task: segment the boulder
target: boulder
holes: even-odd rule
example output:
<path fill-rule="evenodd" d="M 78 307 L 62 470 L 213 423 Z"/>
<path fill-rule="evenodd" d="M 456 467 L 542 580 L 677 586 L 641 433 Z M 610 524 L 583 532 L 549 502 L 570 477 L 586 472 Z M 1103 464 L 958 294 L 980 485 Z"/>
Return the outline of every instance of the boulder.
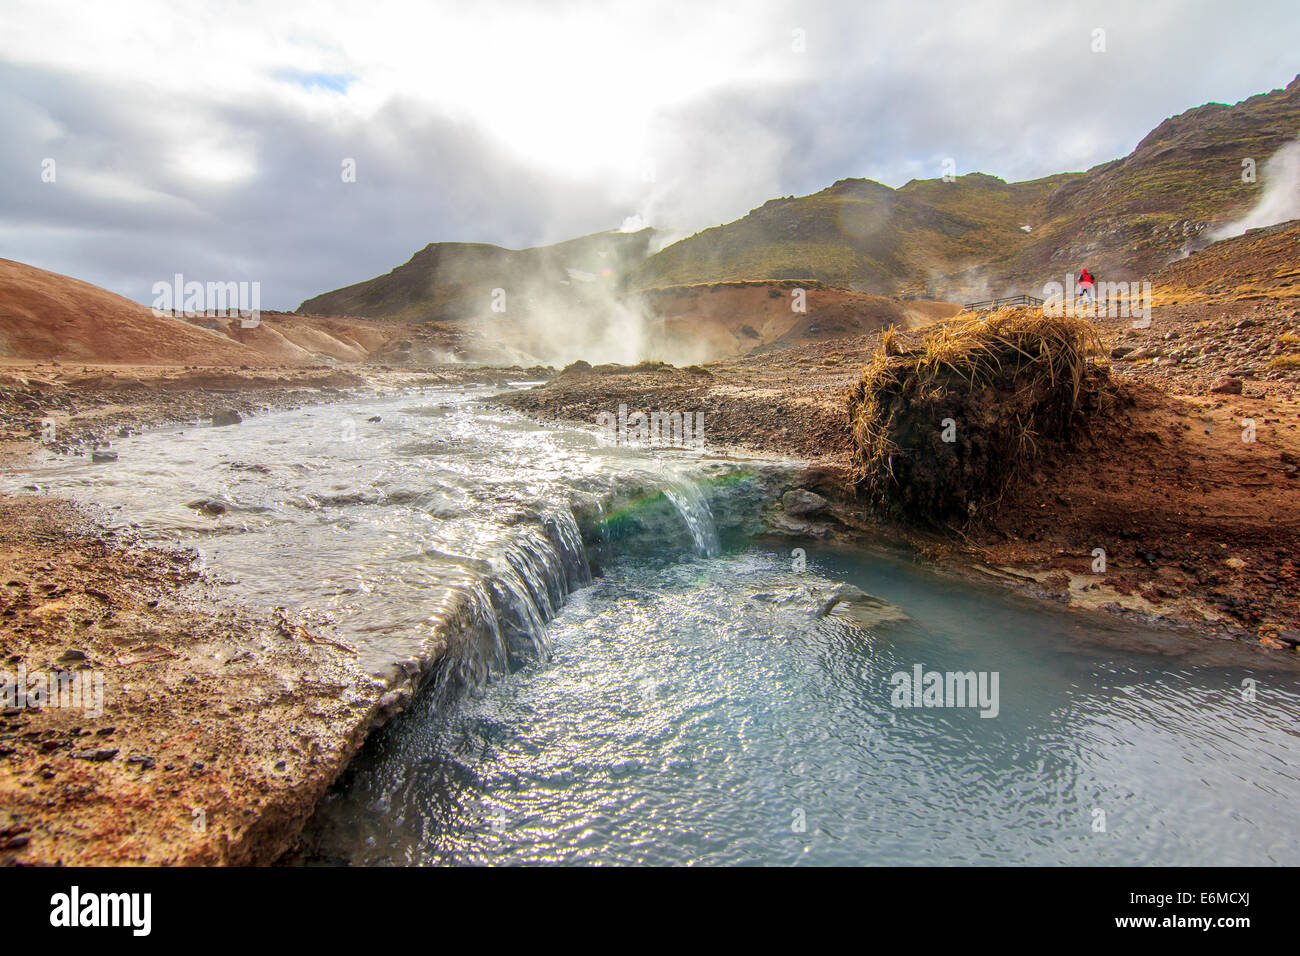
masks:
<path fill-rule="evenodd" d="M 816 514 L 825 510 L 828 506 L 829 502 L 822 496 L 803 488 L 795 488 L 784 493 L 781 500 L 784 511 L 789 515 L 798 516 L 804 516 Z"/>
<path fill-rule="evenodd" d="M 1221 378 L 1215 382 L 1211 389 L 1211 392 L 1225 394 L 1242 394 L 1243 384 L 1241 379 L 1229 375 Z"/>

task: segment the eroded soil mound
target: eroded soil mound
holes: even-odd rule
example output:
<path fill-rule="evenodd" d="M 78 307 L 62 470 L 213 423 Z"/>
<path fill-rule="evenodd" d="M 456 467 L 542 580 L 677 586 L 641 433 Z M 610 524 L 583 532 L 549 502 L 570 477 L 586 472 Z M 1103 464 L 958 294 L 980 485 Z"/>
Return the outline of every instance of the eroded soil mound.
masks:
<path fill-rule="evenodd" d="M 266 365 L 271 362 L 255 349 L 231 340 L 227 336 L 171 317 L 155 315 L 151 309 L 89 283 L 10 260 L 0 259 L 0 358 L 12 360 L 58 360 L 72 362 L 125 362 L 145 364 Z"/>
<path fill-rule="evenodd" d="M 853 477 L 858 489 L 880 511 L 906 520 L 940 524 L 965 524 L 1001 497 L 1008 483 L 1022 475 L 1044 444 L 1068 440 L 1079 424 L 1098 408 L 1107 376 L 1088 361 L 1099 344 L 1093 326 L 1075 318 L 1048 318 L 1029 309 L 1006 310 L 985 318 L 946 327 L 926 336 L 919 347 L 905 348 L 889 333 L 848 398 L 853 440 Z"/>

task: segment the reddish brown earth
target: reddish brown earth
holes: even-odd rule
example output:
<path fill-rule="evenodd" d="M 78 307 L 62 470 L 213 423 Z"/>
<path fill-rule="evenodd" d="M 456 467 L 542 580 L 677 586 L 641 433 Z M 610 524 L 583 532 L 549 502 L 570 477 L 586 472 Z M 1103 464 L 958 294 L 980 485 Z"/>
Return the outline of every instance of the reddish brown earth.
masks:
<path fill-rule="evenodd" d="M 149 308 L 84 281 L 0 258 L 0 366 L 44 362 L 147 366 L 230 366 L 251 368 L 318 365 L 322 363 L 427 366 L 463 361 L 507 365 L 515 358 L 480 334 L 452 323 L 423 323 L 262 311 L 254 325 L 236 316 L 201 315 L 187 318 L 156 314 Z"/>
<path fill-rule="evenodd" d="M 102 706 L 12 706 L 0 712 L 0 862 L 30 864 L 246 864 L 273 860 L 285 850 L 312 808 L 362 741 L 378 706 L 378 684 L 361 674 L 348 650 L 284 619 L 265 620 L 207 604 L 195 586 L 198 576 L 184 556 L 120 547 L 64 503 L 27 498 L 0 498 L 0 618 L 3 622 L 5 680 L 12 680 L 20 663 L 31 674 L 99 675 L 103 682 Z"/>
<path fill-rule="evenodd" d="M 157 316 L 151 309 L 89 283 L 13 261 L 0 258 L 0 355 L 8 360 L 33 361 L 56 359 L 62 361 L 128 362 L 147 364 L 269 364 L 259 353 L 214 332 L 175 319 Z"/>

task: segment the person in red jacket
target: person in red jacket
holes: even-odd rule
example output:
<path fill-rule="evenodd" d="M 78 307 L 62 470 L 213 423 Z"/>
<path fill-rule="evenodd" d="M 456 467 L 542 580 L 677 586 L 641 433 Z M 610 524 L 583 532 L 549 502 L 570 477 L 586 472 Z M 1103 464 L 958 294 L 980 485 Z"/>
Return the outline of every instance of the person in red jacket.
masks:
<path fill-rule="evenodd" d="M 1081 271 L 1077 281 L 1080 297 L 1086 298 L 1090 303 L 1095 302 L 1094 287 L 1094 278 L 1086 266 Z"/>

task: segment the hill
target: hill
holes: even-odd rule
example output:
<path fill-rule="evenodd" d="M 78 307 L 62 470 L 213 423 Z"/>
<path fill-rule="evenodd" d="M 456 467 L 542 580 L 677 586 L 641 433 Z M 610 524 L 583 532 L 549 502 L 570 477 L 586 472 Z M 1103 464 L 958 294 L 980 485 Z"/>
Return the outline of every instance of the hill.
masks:
<path fill-rule="evenodd" d="M 527 358 L 470 329 L 443 323 L 406 324 L 387 320 L 262 312 L 258 325 L 245 328 L 239 318 L 201 315 L 189 319 L 156 315 L 153 310 L 95 285 L 15 261 L 0 259 L 0 362 L 18 363 L 56 361 L 72 363 L 177 366 L 311 366 L 323 364 L 422 365 L 463 362 L 510 365 Z"/>
<path fill-rule="evenodd" d="M 379 317 L 405 321 L 458 320 L 549 308 L 579 306 L 608 299 L 619 292 L 628 269 L 645 258 L 654 230 L 646 229 L 634 233 L 605 232 L 546 246 L 515 250 L 488 244 L 445 242 L 429 244 L 389 273 L 305 300 L 298 309 L 298 313 Z M 504 290 L 504 299 L 495 293 Z"/>
<path fill-rule="evenodd" d="M 270 362 L 262 354 L 219 333 L 170 317 L 158 317 L 150 308 L 83 281 L 7 259 L 0 259 L 0 358 L 11 360 L 52 360 L 146 364 L 262 365 Z"/>
<path fill-rule="evenodd" d="M 1281 301 L 1300 299 L 1300 219 L 1264 228 L 1251 230 L 1240 236 L 1221 240 L 1179 259 L 1160 270 L 1154 281 L 1157 292 L 1167 298 L 1182 302 L 1229 299 L 1235 301 L 1249 301 L 1269 298 Z"/>
<path fill-rule="evenodd" d="M 772 349 L 806 345 L 879 331 L 888 327 L 913 328 L 954 315 L 960 307 L 955 303 L 902 301 L 813 282 L 792 280 L 781 282 L 724 282 L 707 285 L 661 287 L 629 296 L 650 319 L 646 342 L 652 354 L 671 354 L 673 347 L 691 343 L 698 351 L 698 361 L 714 361 Z M 794 308 L 793 296 L 802 289 L 801 311 Z"/>
<path fill-rule="evenodd" d="M 883 295 L 929 289 L 940 297 L 971 299 L 1034 291 L 1085 264 L 1105 279 L 1141 279 L 1183 253 L 1208 243 L 1201 234 L 1244 213 L 1259 197 L 1264 184 L 1242 182 L 1242 160 L 1250 157 L 1261 172 L 1268 157 L 1300 133 L 1300 80 L 1299 76 L 1284 89 L 1258 95 L 1232 106 L 1210 103 L 1166 120 L 1145 137 L 1129 156 L 1077 173 L 1066 173 L 1014 184 L 978 172 L 946 180 L 914 180 L 896 190 L 871 180 L 848 178 L 812 195 L 771 200 L 738 221 L 706 230 L 666 247 L 634 270 L 628 282 L 634 288 L 758 279 L 813 279 Z"/>

